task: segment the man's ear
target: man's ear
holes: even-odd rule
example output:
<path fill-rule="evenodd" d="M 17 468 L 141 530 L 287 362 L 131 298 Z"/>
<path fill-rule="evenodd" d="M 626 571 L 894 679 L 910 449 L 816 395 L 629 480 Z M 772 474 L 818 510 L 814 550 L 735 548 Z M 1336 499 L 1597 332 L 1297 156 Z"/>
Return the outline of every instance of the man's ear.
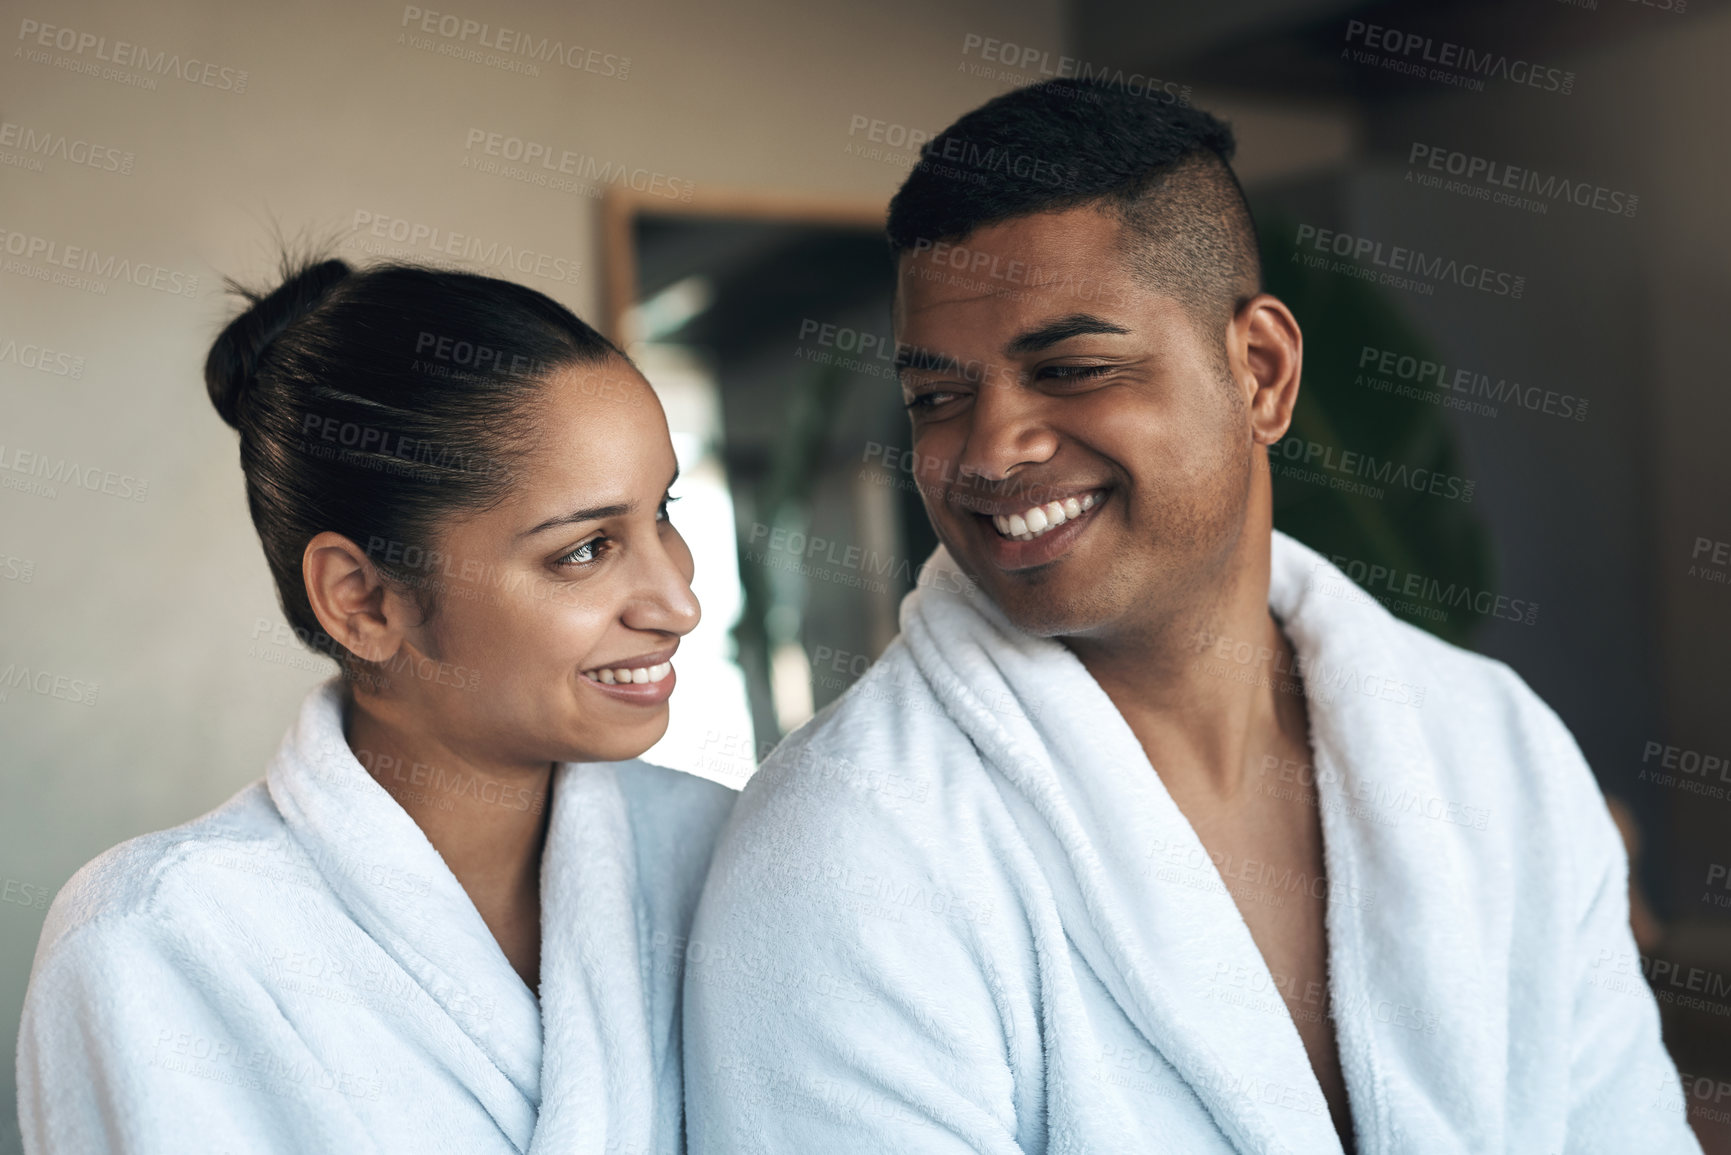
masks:
<path fill-rule="evenodd" d="M 1288 430 L 1299 392 L 1302 362 L 1302 334 L 1298 323 L 1284 303 L 1269 294 L 1259 294 L 1239 307 L 1228 326 L 1228 354 L 1230 371 L 1248 403 L 1253 439 L 1257 445 L 1269 445 L 1279 440 Z"/>
<path fill-rule="evenodd" d="M 410 603 L 386 583 L 374 564 L 354 542 L 342 535 L 325 530 L 309 541 L 302 556 L 303 579 L 311 607 L 325 633 L 360 659 L 378 664 L 394 657 L 404 642 L 406 631 L 419 621 Z"/>

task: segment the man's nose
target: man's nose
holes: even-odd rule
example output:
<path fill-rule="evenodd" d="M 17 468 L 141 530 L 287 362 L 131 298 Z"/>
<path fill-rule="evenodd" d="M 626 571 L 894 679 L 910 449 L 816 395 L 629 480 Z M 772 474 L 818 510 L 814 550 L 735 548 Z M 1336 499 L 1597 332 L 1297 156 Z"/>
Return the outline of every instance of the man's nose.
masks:
<path fill-rule="evenodd" d="M 1045 409 L 1050 400 L 1017 384 L 988 381 L 982 384 L 968 418 L 968 428 L 956 471 L 963 478 L 973 477 L 990 484 L 1009 480 L 1019 469 L 1048 462 L 1058 449 L 1058 437 L 1047 422 Z"/>

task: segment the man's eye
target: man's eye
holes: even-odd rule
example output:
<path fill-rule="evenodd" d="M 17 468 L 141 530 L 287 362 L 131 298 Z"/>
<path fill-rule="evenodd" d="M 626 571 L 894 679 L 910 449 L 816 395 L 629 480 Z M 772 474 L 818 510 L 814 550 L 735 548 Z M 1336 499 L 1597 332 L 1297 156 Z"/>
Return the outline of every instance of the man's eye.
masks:
<path fill-rule="evenodd" d="M 1039 376 L 1064 381 L 1085 380 L 1102 376 L 1112 372 L 1116 366 L 1108 365 L 1056 365 L 1044 367 L 1039 371 Z"/>
<path fill-rule="evenodd" d="M 566 554 L 557 559 L 557 564 L 573 566 L 591 565 L 598 561 L 609 543 L 609 539 L 604 535 L 599 535 L 582 543 Z"/>
<path fill-rule="evenodd" d="M 941 390 L 936 390 L 917 395 L 905 403 L 905 408 L 911 411 L 933 408 L 956 398 L 959 394 L 953 392 Z"/>

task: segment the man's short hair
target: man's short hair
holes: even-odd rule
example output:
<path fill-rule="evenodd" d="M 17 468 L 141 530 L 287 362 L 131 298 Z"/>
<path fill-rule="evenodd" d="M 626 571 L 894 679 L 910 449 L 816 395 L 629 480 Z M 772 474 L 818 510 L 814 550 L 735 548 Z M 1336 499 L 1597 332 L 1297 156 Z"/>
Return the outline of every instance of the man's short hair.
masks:
<path fill-rule="evenodd" d="M 1254 225 L 1247 201 L 1229 163 L 1236 145 L 1231 129 L 1216 117 L 1190 106 L 1064 78 L 1011 91 L 966 114 L 925 146 L 920 160 L 890 203 L 887 226 L 892 253 L 896 258 L 924 242 L 957 241 L 983 227 L 1019 217 L 1095 204 L 1115 214 L 1124 230 L 1129 268 L 1152 289 L 1180 300 L 1194 315 L 1213 324 L 1261 290 L 1261 270 Z"/>

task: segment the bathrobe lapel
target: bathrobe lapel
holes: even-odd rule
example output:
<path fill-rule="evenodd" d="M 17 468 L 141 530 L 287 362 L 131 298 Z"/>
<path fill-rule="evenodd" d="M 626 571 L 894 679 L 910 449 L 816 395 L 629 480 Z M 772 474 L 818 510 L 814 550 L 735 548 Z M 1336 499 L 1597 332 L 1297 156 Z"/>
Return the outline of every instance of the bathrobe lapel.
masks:
<path fill-rule="evenodd" d="M 1240 1152 L 1326 1152 L 1341 1150 L 1303 1044 L 1289 1015 L 1212 996 L 1222 975 L 1249 974 L 1260 990 L 1274 990 L 1272 977 L 1220 875 L 1116 708 L 1068 648 L 1021 633 L 982 595 L 927 592 L 904 611 L 904 635 L 923 676 L 1000 780 L 1005 803 L 1040 862 L 1066 864 L 1047 878 L 1067 935 L 1138 1031 L 1179 1072 Z M 1416 854 L 1400 833 L 1360 819 L 1342 802 L 1348 783 L 1398 774 L 1417 791 L 1432 778 L 1413 710 L 1346 689 L 1309 698 L 1320 781 L 1332 769 L 1337 779 L 1321 788 L 1328 878 L 1331 994 L 1344 1008 L 1339 1041 L 1362 1151 L 1402 1149 L 1367 1137 L 1387 1134 L 1389 1079 L 1374 1054 L 1387 1033 L 1353 1012 L 1389 1000 L 1418 1007 L 1478 1006 L 1475 975 L 1455 973 L 1447 957 L 1412 958 L 1403 925 L 1470 926 L 1445 836 L 1428 833 Z M 1306 663 L 1334 654 L 1326 606 L 1301 605 L 1306 560 L 1297 544 L 1277 534 L 1273 610 L 1288 621 L 1288 635 Z M 1350 638 L 1356 674 L 1391 675 L 1393 666 L 1367 670 L 1363 636 Z M 1438 1043 L 1434 1035 L 1414 1038 L 1412 1071 L 1431 1067 L 1415 1053 Z M 1366 856 L 1377 865 L 1378 890 L 1365 901 Z M 941 550 L 932 565 L 954 566 Z M 1470 1037 L 1443 1041 L 1472 1048 Z M 1459 1022 L 1437 1030 L 1466 1031 Z"/>
<path fill-rule="evenodd" d="M 540 1119 L 530 1151 L 537 1155 L 599 1155 L 603 1152 L 645 1152 L 656 1149 L 655 1044 L 671 1030 L 672 1007 L 652 1006 L 648 992 L 656 987 L 644 969 L 650 956 L 646 919 L 639 917 L 636 860 L 619 849 L 632 845 L 629 816 L 615 768 L 609 765 L 565 765 L 556 784 L 547 853 L 543 865 L 542 1011 L 546 1034 Z"/>
<path fill-rule="evenodd" d="M 459 1071 L 466 1085 L 519 1150 L 529 1151 L 541 1096 L 542 1022 L 536 999 L 513 969 L 465 891 L 418 826 L 358 762 L 343 738 L 340 688 L 334 681 L 312 696 L 266 773 L 267 787 L 285 822 L 359 926 L 414 979 L 443 1014 L 422 1017 L 426 1048 Z"/>
<path fill-rule="evenodd" d="M 1066 647 L 1017 632 L 983 597 L 974 597 L 976 614 L 928 613 L 918 610 L 902 623 L 908 645 L 929 682 L 1002 782 L 1006 805 L 1039 862 L 1068 868 L 1045 871 L 1066 935 L 1132 1024 L 1190 1086 L 1237 1149 L 1247 1153 L 1325 1152 L 1339 1149 L 1326 1116 L 1265 1106 L 1266 1089 L 1320 1103 L 1321 1095 L 1292 1022 L 1208 998 L 1210 982 L 1223 967 L 1267 974 L 1260 953 L 1194 832 L 1154 773 L 1139 743 L 1105 694 Z M 1038 703 L 1035 718 L 1014 710 L 986 708 L 992 702 Z M 1182 863 L 1178 882 L 1162 878 L 1173 860 Z"/>
<path fill-rule="evenodd" d="M 1333 899 L 1328 912 L 1331 999 L 1362 1152 L 1502 1150 L 1508 1061 L 1506 1017 L 1495 1012 L 1491 993 L 1499 988 L 1478 960 L 1506 957 L 1503 945 L 1484 942 L 1487 920 L 1469 906 L 1475 885 L 1462 841 L 1464 826 L 1446 821 L 1447 807 L 1483 803 L 1483 799 L 1446 798 L 1421 720 L 1450 706 L 1446 687 L 1417 685 L 1390 645 L 1393 623 L 1313 551 L 1276 532 L 1270 604 L 1301 661 L 1307 689 L 1318 801 L 1322 811 L 1327 867 Z M 1514 863 L 1503 862 L 1504 877 L 1513 875 Z M 1413 928 L 1429 928 L 1418 942 Z"/>

